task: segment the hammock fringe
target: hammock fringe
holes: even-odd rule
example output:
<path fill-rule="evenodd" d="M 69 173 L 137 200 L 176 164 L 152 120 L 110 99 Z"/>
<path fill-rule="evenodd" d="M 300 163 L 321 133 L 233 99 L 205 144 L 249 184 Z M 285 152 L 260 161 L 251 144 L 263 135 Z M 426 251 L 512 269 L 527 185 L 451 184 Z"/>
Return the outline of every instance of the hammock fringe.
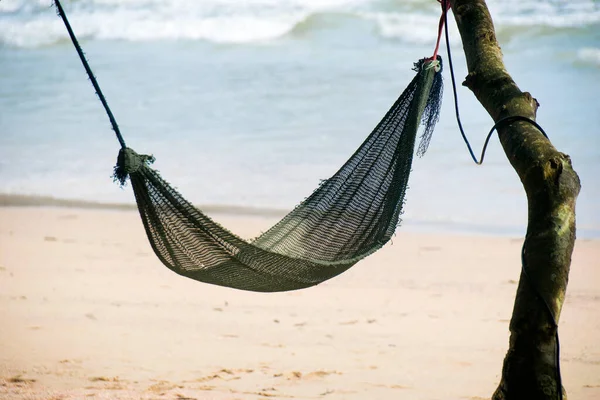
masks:
<path fill-rule="evenodd" d="M 155 162 L 155 157 L 151 155 L 141 155 L 129 148 L 125 147 L 120 150 L 112 177 L 114 182 L 118 182 L 121 187 L 126 186 L 126 181 L 130 174 L 136 172 L 143 166 L 147 166 Z"/>

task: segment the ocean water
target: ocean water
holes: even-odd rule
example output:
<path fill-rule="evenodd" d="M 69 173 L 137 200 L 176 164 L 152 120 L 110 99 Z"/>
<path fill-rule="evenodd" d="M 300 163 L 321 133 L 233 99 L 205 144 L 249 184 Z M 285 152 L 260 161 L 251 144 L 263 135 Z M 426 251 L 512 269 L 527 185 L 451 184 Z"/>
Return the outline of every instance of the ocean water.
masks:
<path fill-rule="evenodd" d="M 432 55 L 440 7 L 435 0 L 392 1 L 388 0 L 64 0 L 64 6 L 130 148 L 157 156 L 156 168 L 194 204 L 289 209 L 304 198 L 324 179 L 332 175 L 369 133 L 413 77 L 412 64 L 420 58 Z M 102 202 L 133 203 L 131 188 L 120 188 L 110 179 L 119 145 L 50 0 L 0 0 L 0 193 L 34 195 Z M 589 0 L 488 0 L 508 69 L 522 89 L 531 92 L 541 104 L 537 117 L 558 149 L 570 155 L 583 183 L 577 206 L 578 236 L 600 237 L 600 26 L 600 2 Z M 407 229 L 443 230 L 516 235 L 525 233 L 527 217 L 526 197 L 521 183 L 505 157 L 497 138 L 492 139 L 483 167 L 472 164 L 454 119 L 449 73 L 446 64 L 443 112 L 426 156 L 415 160 L 403 218 Z M 462 121 L 478 154 L 492 121 L 467 88 L 458 87 Z M 467 74 L 460 39 L 451 16 L 450 31 L 455 69 L 459 82 Z"/>

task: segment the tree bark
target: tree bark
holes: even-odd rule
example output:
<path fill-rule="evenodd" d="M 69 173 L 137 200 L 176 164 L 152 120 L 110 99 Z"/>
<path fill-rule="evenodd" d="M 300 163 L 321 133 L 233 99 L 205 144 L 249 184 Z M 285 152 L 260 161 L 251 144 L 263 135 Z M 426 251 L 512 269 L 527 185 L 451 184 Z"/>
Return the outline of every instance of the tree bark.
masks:
<path fill-rule="evenodd" d="M 493 395 L 494 400 L 536 399 L 554 400 L 564 393 L 563 388 L 559 388 L 560 374 L 558 367 L 557 325 L 565 295 L 575 239 L 575 202 L 580 189 L 579 177 L 573 169 L 569 156 L 558 151 L 532 124 L 525 122 L 514 122 L 498 127 L 499 138 L 508 159 L 518 175 L 525 189 L 528 202 L 528 225 L 522 253 L 523 264 L 511 321 L 509 348 L 503 365 L 501 382 Z M 462 84 L 468 87 L 495 121 L 507 116 L 518 115 L 534 119 L 539 103 L 530 94 L 519 89 L 505 68 L 491 17 L 484 0 L 451 0 L 453 13 L 461 35 L 469 73 Z"/>

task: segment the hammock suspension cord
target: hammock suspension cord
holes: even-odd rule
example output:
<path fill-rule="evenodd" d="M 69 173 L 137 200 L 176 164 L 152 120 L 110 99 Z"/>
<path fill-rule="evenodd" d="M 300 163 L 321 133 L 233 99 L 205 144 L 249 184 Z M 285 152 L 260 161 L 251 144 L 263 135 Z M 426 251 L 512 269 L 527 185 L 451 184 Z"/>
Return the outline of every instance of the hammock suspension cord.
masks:
<path fill-rule="evenodd" d="M 67 18 L 63 8 L 59 0 L 54 0 L 58 15 L 60 16 L 64 23 L 73 44 L 76 50 L 96 93 L 100 100 L 110 121 L 113 130 L 122 148 L 126 148 L 126 144 L 121 134 L 120 130 L 116 121 L 101 89 L 88 63 L 84 53 L 80 46 Z"/>

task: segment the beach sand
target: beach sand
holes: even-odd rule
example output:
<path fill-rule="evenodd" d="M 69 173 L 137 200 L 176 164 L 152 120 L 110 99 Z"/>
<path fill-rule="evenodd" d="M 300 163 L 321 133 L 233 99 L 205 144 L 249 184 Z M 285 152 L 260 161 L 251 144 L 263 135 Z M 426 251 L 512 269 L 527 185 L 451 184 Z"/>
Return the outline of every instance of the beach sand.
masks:
<path fill-rule="evenodd" d="M 509 337 L 508 326 L 519 276 L 522 238 L 409 233 L 400 228 L 392 243 L 335 279 L 304 291 L 274 294 L 249 293 L 200 283 L 180 276 L 165 268 L 153 254 L 136 211 L 55 207 L 0 207 L 0 399 L 318 399 L 489 399 L 498 384 Z M 567 296 L 560 322 L 562 373 L 565 387 L 571 399 L 600 399 L 600 240 L 581 240 L 576 242 Z M 275 222 L 274 218 L 221 214 L 214 217 L 242 237 L 252 237 Z"/>

